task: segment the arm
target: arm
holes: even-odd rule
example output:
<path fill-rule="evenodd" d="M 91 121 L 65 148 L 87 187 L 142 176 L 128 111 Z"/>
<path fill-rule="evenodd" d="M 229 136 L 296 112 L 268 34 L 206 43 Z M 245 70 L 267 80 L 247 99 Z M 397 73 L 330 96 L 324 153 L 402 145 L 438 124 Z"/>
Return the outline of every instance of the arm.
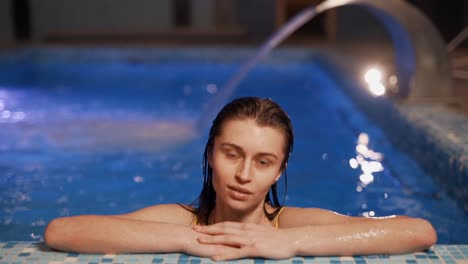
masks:
<path fill-rule="evenodd" d="M 436 234 L 431 224 L 422 219 L 399 216 L 379 218 L 350 217 L 337 214 L 326 210 L 316 209 L 286 208 L 280 218 L 280 229 L 276 229 L 270 226 L 262 226 L 254 224 L 230 223 L 226 222 L 210 226 L 195 227 L 200 234 L 198 239 L 201 243 L 210 244 L 226 244 L 237 248 L 231 248 L 223 254 L 218 254 L 213 258 L 220 260 L 239 258 L 248 256 L 252 257 L 256 256 L 270 258 L 287 258 L 295 255 L 316 256 L 390 254 L 396 254 L 414 252 L 426 249 L 433 245 L 436 240 Z"/>
<path fill-rule="evenodd" d="M 49 247 L 63 251 L 69 251 L 87 253 L 123 253 L 138 252 L 142 253 L 147 252 L 169 252 L 182 251 L 184 246 L 182 238 L 187 236 L 187 232 L 190 228 L 182 225 L 159 222 L 144 221 L 124 218 L 116 216 L 107 216 L 88 215 L 84 216 L 80 216 L 61 218 L 56 219 L 49 223 L 44 235 L 46 243 Z"/>
<path fill-rule="evenodd" d="M 57 250 L 87 253 L 136 253 L 181 252 L 201 256 L 212 256 L 216 252 L 225 248 L 224 246 L 212 245 L 202 245 L 196 241 L 197 233 L 191 229 L 192 213 L 177 205 L 158 205 L 139 210 L 129 214 L 110 216 L 87 215 L 59 218 L 51 221 L 47 227 L 44 235 L 46 245 Z"/>
<path fill-rule="evenodd" d="M 345 216 L 326 210 L 320 209 L 286 208 L 284 213 L 280 219 L 280 227 L 287 228 L 293 241 L 299 245 L 295 250 L 297 254 L 313 255 L 326 255 L 393 254 L 406 253 L 424 250 L 430 247 L 436 242 L 437 238 L 436 232 L 430 223 L 424 219 L 401 216 L 378 217 L 374 218 Z M 320 247 L 316 247 L 316 243 L 320 243 Z"/>
<path fill-rule="evenodd" d="M 435 243 L 436 239 L 436 234 L 431 224 L 424 220 L 412 218 L 391 218 L 387 219 L 370 219 L 362 221 L 354 221 L 349 223 L 298 227 L 288 229 L 284 229 L 286 234 L 291 243 L 293 252 L 297 255 L 313 255 L 317 256 L 332 255 L 361 255 L 384 254 L 400 254 L 421 251 L 427 249 Z"/>

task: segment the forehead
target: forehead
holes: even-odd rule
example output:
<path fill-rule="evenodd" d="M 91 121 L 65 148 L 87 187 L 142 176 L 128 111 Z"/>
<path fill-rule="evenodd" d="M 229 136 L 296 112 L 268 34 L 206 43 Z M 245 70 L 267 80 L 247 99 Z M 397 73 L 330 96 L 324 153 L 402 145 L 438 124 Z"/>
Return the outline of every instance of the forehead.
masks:
<path fill-rule="evenodd" d="M 283 155 L 285 143 L 284 133 L 281 129 L 269 126 L 263 126 L 258 124 L 255 120 L 249 119 L 238 119 L 226 121 L 221 128 L 221 133 L 215 140 L 215 144 L 229 143 L 234 144 L 246 150 L 257 152 L 269 152 L 279 156 Z"/>

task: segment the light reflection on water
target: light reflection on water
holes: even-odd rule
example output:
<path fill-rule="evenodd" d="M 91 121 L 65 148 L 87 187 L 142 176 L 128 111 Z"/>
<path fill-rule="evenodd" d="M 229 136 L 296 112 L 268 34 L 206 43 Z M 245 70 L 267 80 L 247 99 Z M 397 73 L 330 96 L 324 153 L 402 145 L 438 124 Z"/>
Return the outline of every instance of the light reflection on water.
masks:
<path fill-rule="evenodd" d="M 373 182 L 375 177 L 374 173 L 383 171 L 384 168 L 381 162 L 383 159 L 383 154 L 375 151 L 369 148 L 370 139 L 368 133 L 360 133 L 357 140 L 356 151 L 356 157 L 349 159 L 349 165 L 352 169 L 356 169 L 360 168 L 362 172 L 359 177 L 360 183 L 355 190 L 358 192 L 360 192 L 366 187 Z"/>
<path fill-rule="evenodd" d="M 39 95 L 46 98 L 36 98 L 40 101 L 47 101 L 38 108 L 22 105 L 26 110 L 16 111 L 7 109 L 9 93 L 3 89 L 0 94 L 0 123 L 4 123 L 3 132 L 13 138 L 7 142 L 0 142 L 0 149 L 7 151 L 11 149 L 31 149 L 48 147 L 78 151 L 85 151 L 90 152 L 100 150 L 107 150 L 128 149 L 155 152 L 162 152 L 190 141 L 199 136 L 194 126 L 196 117 L 166 118 L 157 114 L 134 114 L 124 111 L 116 110 L 96 111 L 91 107 L 82 104 L 60 105 L 46 105 L 48 100 L 55 100 L 46 96 Z M 10 97 L 17 96 L 14 101 L 17 105 L 18 101 L 24 99 L 25 94 L 11 92 Z M 26 111 L 31 118 L 26 118 Z M 13 109 L 20 106 L 12 106 Z M 98 106 L 101 110 L 103 106 Z"/>
<path fill-rule="evenodd" d="M 88 119 L 84 120 L 75 120 L 68 122 L 55 123 L 48 126 L 42 132 L 43 134 L 51 144 L 61 148 L 72 149 L 78 149 L 81 151 L 88 151 L 120 149 L 129 149 L 156 152 L 166 151 L 174 146 L 178 146 L 197 137 L 197 133 L 191 123 L 167 120 L 123 120 L 101 119 L 92 120 Z M 70 138 L 74 138 L 71 142 Z"/>
<path fill-rule="evenodd" d="M 377 152 L 370 148 L 370 138 L 367 133 L 361 132 L 358 137 L 356 141 L 356 148 L 355 146 L 356 157 L 352 158 L 348 161 L 350 168 L 355 169 L 361 169 L 361 172 L 358 178 L 359 180 L 356 187 L 356 192 L 360 193 L 368 186 L 374 182 L 375 178 L 374 174 L 385 170 L 381 162 L 383 159 L 383 153 Z M 360 215 L 367 217 L 372 217 L 376 216 L 375 211 L 371 210 L 367 211 L 368 207 L 367 203 L 363 203 L 361 207 L 364 211 Z M 384 192 L 384 198 L 387 199 L 388 198 L 388 194 Z"/>
<path fill-rule="evenodd" d="M 14 123 L 19 122 L 25 119 L 26 116 L 24 112 L 20 111 L 13 111 L 8 108 L 7 99 L 7 93 L 5 89 L 4 91 L 5 88 L 0 87 L 0 123 Z"/>
<path fill-rule="evenodd" d="M 173 181 L 194 181 L 188 178 L 192 171 L 183 164 L 184 157 L 177 160 L 170 154 L 172 149 L 178 148 L 192 141 L 200 135 L 193 128 L 194 116 L 184 114 L 180 117 L 157 113 L 139 113 L 118 109 L 106 109 L 106 102 L 101 100 L 78 102 L 71 100 L 59 101 L 49 93 L 11 89 L 2 89 L 0 93 L 0 184 L 0 230 L 15 228 L 17 233 L 24 229 L 35 230 L 26 236 L 19 234 L 22 239 L 41 240 L 43 231 L 51 215 L 60 216 L 68 216 L 83 213 L 107 213 L 126 212 L 156 203 L 171 202 L 167 199 L 175 192 L 174 185 L 168 188 L 166 184 L 158 184 L 162 178 L 171 177 Z M 142 204 L 142 197 L 152 197 L 154 199 Z M 155 191 L 155 195 L 148 194 Z"/>

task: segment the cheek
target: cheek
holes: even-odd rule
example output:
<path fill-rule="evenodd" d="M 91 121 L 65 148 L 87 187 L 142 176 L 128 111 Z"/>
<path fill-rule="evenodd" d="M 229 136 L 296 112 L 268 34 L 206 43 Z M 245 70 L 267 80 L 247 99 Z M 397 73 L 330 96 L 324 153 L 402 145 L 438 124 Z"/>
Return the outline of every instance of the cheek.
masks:
<path fill-rule="evenodd" d="M 276 181 L 277 174 L 274 174 L 270 172 L 268 173 L 260 173 L 256 175 L 257 177 L 256 186 L 257 184 L 258 189 L 265 190 L 263 191 L 268 191 L 270 188 Z"/>
<path fill-rule="evenodd" d="M 211 167 L 213 171 L 213 176 L 217 178 L 222 181 L 227 180 L 225 179 L 230 178 L 234 177 L 237 169 L 237 165 L 232 162 L 230 162 L 222 157 L 216 157 L 212 160 Z"/>
<path fill-rule="evenodd" d="M 229 172 L 224 168 L 225 169 L 217 169 L 219 170 L 213 169 L 213 182 L 217 182 L 220 183 L 228 181 L 229 176 Z"/>

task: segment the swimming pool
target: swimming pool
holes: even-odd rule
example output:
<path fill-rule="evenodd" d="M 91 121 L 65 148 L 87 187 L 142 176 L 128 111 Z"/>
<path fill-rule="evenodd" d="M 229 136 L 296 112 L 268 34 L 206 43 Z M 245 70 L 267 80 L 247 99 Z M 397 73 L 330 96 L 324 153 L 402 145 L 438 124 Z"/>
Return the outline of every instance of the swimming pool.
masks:
<path fill-rule="evenodd" d="M 202 184 L 201 161 L 208 128 L 197 129 L 202 111 L 220 91 L 225 83 L 256 50 L 247 48 L 152 49 L 148 48 L 84 48 L 54 47 L 17 50 L 1 56 L 0 65 L 0 241 L 39 241 L 48 221 L 55 217 L 79 214 L 114 214 L 123 213 L 157 203 L 191 203 L 197 196 Z M 252 71 L 231 97 L 250 95 L 271 98 L 280 103 L 290 115 L 294 125 L 296 141 L 288 170 L 288 188 L 285 204 L 292 206 L 322 207 L 349 215 L 379 216 L 401 214 L 425 218 L 432 222 L 438 232 L 439 244 L 468 244 L 468 221 L 463 212 L 416 163 L 390 143 L 382 131 L 368 120 L 340 90 L 339 84 L 320 63 L 319 52 L 301 49 L 278 49 Z"/>

